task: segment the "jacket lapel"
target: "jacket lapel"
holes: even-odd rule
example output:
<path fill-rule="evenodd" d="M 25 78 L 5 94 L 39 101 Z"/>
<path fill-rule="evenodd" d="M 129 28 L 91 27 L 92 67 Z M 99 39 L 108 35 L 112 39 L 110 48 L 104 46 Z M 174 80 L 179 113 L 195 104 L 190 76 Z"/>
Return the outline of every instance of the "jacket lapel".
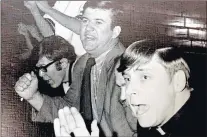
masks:
<path fill-rule="evenodd" d="M 114 83 L 114 81 L 108 81 L 111 73 L 112 73 L 113 69 L 113 68 L 115 65 L 115 58 L 116 58 L 121 55 L 124 51 L 124 46 L 119 42 L 107 55 L 102 68 L 99 81 L 97 92 L 97 111 L 99 119 L 100 121 L 103 113 L 103 109 L 106 99 L 106 97 L 105 99 L 107 93 L 110 94 L 112 89 L 107 87 L 108 83 L 110 82 Z M 110 100 L 107 100 L 108 108 L 110 105 Z"/>
<path fill-rule="evenodd" d="M 73 101 L 76 102 L 72 105 L 75 107 L 79 110 L 80 108 L 80 103 L 81 87 L 82 83 L 83 75 L 87 60 L 88 60 L 89 56 L 88 54 L 85 54 L 79 58 L 74 64 L 73 73 L 75 74 L 71 75 L 74 77 L 72 79 L 74 80 L 73 83 L 70 88 L 73 88 L 73 84 L 75 88 L 74 90 L 76 92 L 74 93 L 73 94 L 79 97 L 78 101 L 76 100 Z"/>

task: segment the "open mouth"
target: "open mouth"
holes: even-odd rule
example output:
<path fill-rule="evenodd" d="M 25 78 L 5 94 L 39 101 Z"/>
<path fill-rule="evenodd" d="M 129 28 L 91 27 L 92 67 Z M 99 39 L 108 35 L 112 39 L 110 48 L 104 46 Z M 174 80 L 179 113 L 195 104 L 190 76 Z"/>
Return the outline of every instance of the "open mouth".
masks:
<path fill-rule="evenodd" d="M 132 110 L 136 117 L 139 117 L 143 115 L 149 110 L 150 106 L 146 104 L 142 104 L 134 105 L 136 104 L 131 104 L 131 106 Z"/>
<path fill-rule="evenodd" d="M 85 39 L 88 41 L 96 40 L 95 39 L 95 37 L 90 35 L 85 35 Z"/>

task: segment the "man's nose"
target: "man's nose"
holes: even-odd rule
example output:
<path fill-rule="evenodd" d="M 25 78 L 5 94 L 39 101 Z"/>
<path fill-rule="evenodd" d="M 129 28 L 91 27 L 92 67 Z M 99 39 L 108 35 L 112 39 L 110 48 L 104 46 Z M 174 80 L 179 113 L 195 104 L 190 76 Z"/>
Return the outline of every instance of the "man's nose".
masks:
<path fill-rule="evenodd" d="M 42 71 L 40 70 L 39 70 L 39 76 L 42 77 L 46 74 Z"/>
<path fill-rule="evenodd" d="M 137 91 L 139 87 L 139 81 L 135 79 L 130 78 L 132 79 L 131 80 L 129 84 L 130 93 L 135 93 L 136 89 Z"/>
<path fill-rule="evenodd" d="M 124 101 L 125 99 L 126 101 L 126 88 L 127 87 L 123 86 L 122 85 L 121 90 L 120 100 Z"/>
<path fill-rule="evenodd" d="M 137 96 L 139 93 L 139 83 L 130 83 L 126 91 L 126 96 L 130 98 L 133 96 Z"/>
<path fill-rule="evenodd" d="M 93 31 L 94 29 L 94 27 L 93 23 L 89 22 L 86 27 L 86 30 L 89 31 Z"/>

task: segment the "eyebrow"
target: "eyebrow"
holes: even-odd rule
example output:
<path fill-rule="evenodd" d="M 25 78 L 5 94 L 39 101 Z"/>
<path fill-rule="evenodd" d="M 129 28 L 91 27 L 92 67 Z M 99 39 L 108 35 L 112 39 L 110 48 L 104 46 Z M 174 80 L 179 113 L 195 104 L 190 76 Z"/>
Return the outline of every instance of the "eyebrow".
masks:
<path fill-rule="evenodd" d="M 43 67 L 46 66 L 47 64 L 38 64 L 38 65 L 36 65 L 36 67 Z M 49 63 L 48 63 L 49 64 Z"/>
<path fill-rule="evenodd" d="M 149 68 L 140 68 L 138 67 L 133 70 L 135 71 L 151 71 L 153 69 Z"/>
<path fill-rule="evenodd" d="M 105 22 L 105 20 L 101 19 L 95 19 L 96 21 L 100 21 Z"/>
<path fill-rule="evenodd" d="M 85 18 L 83 19 L 89 19 L 86 17 L 82 16 L 81 19 Z"/>
<path fill-rule="evenodd" d="M 100 18 L 97 18 L 93 20 L 100 21 L 104 22 L 106 21 Z M 86 19 L 89 20 L 89 18 L 82 16 L 82 19 Z"/>
<path fill-rule="evenodd" d="M 44 67 L 49 65 L 49 66 L 52 65 L 54 63 L 59 60 L 53 60 L 53 61 L 51 61 L 50 63 L 47 64 L 45 64 L 44 63 L 42 64 L 40 63 L 39 65 L 36 64 L 36 67 Z M 51 64 L 49 65 L 49 64 Z"/>

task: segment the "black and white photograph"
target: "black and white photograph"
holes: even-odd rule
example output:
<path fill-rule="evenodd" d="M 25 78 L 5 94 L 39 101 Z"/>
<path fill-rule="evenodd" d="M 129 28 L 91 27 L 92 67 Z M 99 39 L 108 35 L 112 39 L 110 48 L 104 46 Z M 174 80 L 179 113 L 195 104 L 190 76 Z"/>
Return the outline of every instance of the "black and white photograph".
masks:
<path fill-rule="evenodd" d="M 178 1 L 168 0 L 162 1 L 146 0 L 122 0 L 100 1 L 96 0 L 84 1 L 56 1 L 52 0 L 44 1 L 0 0 L 1 6 L 1 137 L 8 137 L 207 137 L 207 131 L 207 15 L 207 1 Z"/>

